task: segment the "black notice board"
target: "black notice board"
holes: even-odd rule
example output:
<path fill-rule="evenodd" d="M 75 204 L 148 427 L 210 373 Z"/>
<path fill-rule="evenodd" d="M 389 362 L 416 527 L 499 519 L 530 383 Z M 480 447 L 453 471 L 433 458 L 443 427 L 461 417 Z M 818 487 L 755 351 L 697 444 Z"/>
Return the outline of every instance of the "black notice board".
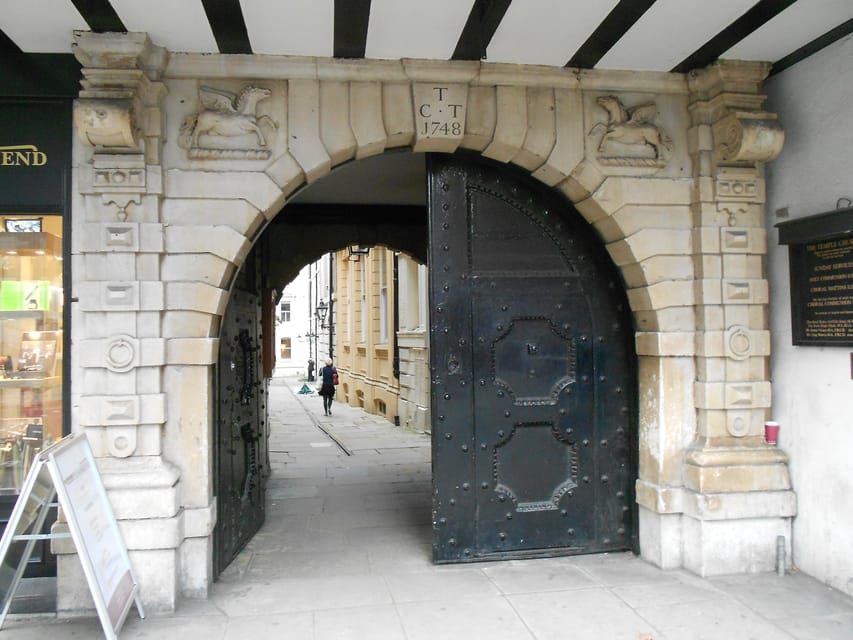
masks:
<path fill-rule="evenodd" d="M 778 224 L 781 244 L 788 244 L 792 311 L 792 342 L 796 345 L 835 346 L 853 346 L 853 208 L 846 208 L 802 219 Z"/>

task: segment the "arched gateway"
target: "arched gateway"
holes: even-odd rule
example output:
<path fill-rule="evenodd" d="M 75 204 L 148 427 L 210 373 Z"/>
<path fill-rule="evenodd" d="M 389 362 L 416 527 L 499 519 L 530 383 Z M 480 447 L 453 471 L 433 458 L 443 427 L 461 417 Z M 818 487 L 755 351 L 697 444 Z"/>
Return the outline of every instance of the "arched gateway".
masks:
<path fill-rule="evenodd" d="M 338 164 L 404 146 L 419 152 L 451 153 L 464 149 L 519 168 L 570 200 L 603 243 L 621 275 L 633 317 L 637 370 L 637 499 L 641 555 L 664 568 L 682 566 L 702 574 L 772 569 L 777 535 L 788 536 L 795 505 L 784 455 L 762 443 L 761 427 L 770 403 L 762 214 L 763 190 L 759 163 L 776 157 L 783 134 L 758 94 L 767 66 L 726 61 L 692 74 L 593 72 L 460 62 L 394 61 L 345 62 L 322 59 L 170 55 L 140 34 L 80 34 L 75 47 L 85 75 L 74 118 L 80 139 L 75 176 L 73 287 L 77 298 L 73 328 L 73 428 L 89 432 L 150 608 L 172 608 L 177 594 L 205 595 L 210 583 L 215 502 L 210 463 L 213 367 L 218 357 L 219 327 L 234 279 L 256 238 L 297 187 L 322 177 Z M 452 438 L 439 459 L 467 454 L 470 490 L 438 504 L 439 520 L 455 505 L 507 523 L 500 494 L 517 506 L 511 524 L 469 541 L 449 533 L 441 539 L 449 558 L 502 553 L 504 541 L 522 538 L 524 523 L 559 514 L 573 483 L 604 482 L 602 473 L 586 474 L 563 454 L 578 443 L 551 430 L 573 428 L 560 412 L 563 401 L 583 403 L 582 395 L 565 392 L 582 384 L 555 368 L 582 354 L 562 310 L 544 309 L 545 297 L 521 323 L 498 297 L 486 316 L 475 311 L 468 320 L 474 342 L 466 386 L 475 422 L 468 453 Z M 458 272 L 459 236 L 431 244 L 460 279 L 446 283 L 433 278 L 435 311 L 450 301 L 464 273 L 472 296 L 492 278 L 526 295 L 486 252 Z M 541 349 L 569 355 L 534 365 L 529 379 L 502 379 L 504 397 L 482 405 L 472 389 L 512 358 L 536 358 Z M 550 460 L 569 461 L 565 476 L 532 481 L 511 471 L 516 441 Z M 69 558 L 60 557 L 60 608 L 74 608 L 73 591 L 61 585 L 79 578 Z M 480 417 L 513 422 L 491 434 L 480 464 Z M 516 213 L 524 208 L 469 184 L 465 190 L 475 219 L 478 199 L 495 197 Z M 448 357 L 434 389 L 455 384 L 455 362 Z M 480 240 L 506 226 L 480 232 L 473 226 L 468 253 L 477 257 Z M 478 494 L 486 473 L 503 491 Z M 549 395 L 529 381 L 547 381 L 564 391 Z M 523 224 L 547 235 L 547 228 L 529 216 Z M 618 516 L 603 527 L 618 537 Z M 458 405 L 449 406 L 443 416 L 458 416 Z M 517 268 L 531 268 L 522 251 Z"/>

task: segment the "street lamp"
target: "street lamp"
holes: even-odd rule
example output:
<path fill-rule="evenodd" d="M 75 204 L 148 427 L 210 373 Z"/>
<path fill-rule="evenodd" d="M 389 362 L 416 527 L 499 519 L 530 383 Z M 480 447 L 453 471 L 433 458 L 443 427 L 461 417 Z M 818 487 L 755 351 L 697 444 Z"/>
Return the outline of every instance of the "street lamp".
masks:
<path fill-rule="evenodd" d="M 316 317 L 320 320 L 322 328 L 326 328 L 325 320 L 327 316 L 328 310 L 328 306 L 326 302 L 321 299 L 316 309 Z"/>

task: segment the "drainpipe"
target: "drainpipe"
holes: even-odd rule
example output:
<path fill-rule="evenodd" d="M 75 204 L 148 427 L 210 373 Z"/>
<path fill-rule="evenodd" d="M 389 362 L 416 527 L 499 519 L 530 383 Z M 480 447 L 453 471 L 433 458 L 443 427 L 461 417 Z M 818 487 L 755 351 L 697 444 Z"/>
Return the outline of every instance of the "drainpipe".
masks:
<path fill-rule="evenodd" d="M 394 251 L 393 260 L 393 328 L 391 340 L 393 341 L 392 362 L 393 375 L 398 381 L 400 377 L 400 357 L 397 333 L 399 329 L 399 253 Z"/>
<path fill-rule="evenodd" d="M 316 349 L 317 340 L 315 320 L 312 303 L 314 285 L 310 268 L 308 274 L 308 311 L 309 315 L 308 320 L 309 352 L 309 359 L 313 359 L 315 364 L 315 370 L 319 371 Z"/>

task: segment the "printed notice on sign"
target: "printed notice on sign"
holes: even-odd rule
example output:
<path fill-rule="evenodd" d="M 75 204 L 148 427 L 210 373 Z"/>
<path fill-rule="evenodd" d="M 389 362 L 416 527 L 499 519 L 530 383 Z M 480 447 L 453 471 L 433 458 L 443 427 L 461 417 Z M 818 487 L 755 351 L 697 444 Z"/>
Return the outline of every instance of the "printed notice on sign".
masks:
<path fill-rule="evenodd" d="M 115 522 L 110 514 L 102 508 L 102 498 L 95 480 L 97 472 L 91 460 L 82 448 L 68 450 L 61 455 L 56 456 L 56 463 L 75 514 L 84 546 L 88 551 L 100 591 L 104 597 L 113 626 L 117 626 L 133 587 L 133 582 L 121 543 L 114 535 Z"/>
<path fill-rule="evenodd" d="M 85 433 L 75 433 L 52 444 L 37 455 L 28 473 L 5 530 L 0 538 L 0 567 L 4 580 L 0 580 L 0 629 L 8 612 L 33 549 L 32 536 L 26 533 L 40 530 L 56 495 L 59 508 L 64 514 L 107 640 L 115 640 L 133 603 L 137 606 L 140 618 L 145 617 L 129 558 Z M 12 545 L 28 539 L 23 553 Z M 67 537 L 64 533 L 47 534 L 48 539 Z"/>
<path fill-rule="evenodd" d="M 792 311 L 793 315 L 794 344 L 833 344 L 844 345 L 853 344 L 853 238 L 837 238 L 794 246 L 798 260 L 792 260 L 792 295 L 795 301 Z"/>

